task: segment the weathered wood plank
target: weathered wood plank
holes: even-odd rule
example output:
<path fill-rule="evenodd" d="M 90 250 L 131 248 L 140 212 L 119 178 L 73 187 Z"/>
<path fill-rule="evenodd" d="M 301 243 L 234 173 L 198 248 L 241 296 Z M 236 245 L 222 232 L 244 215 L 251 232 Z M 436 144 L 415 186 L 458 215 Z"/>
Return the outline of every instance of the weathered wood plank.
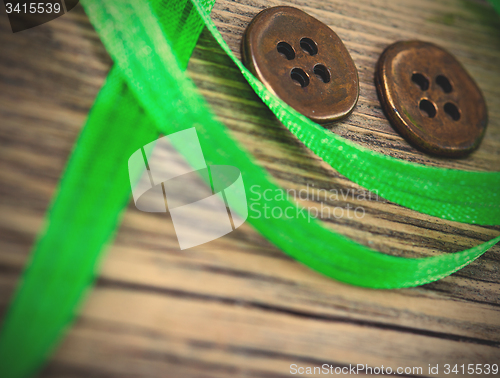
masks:
<path fill-rule="evenodd" d="M 289 376 L 290 364 L 305 366 L 362 364 L 424 367 L 423 375 L 428 364 L 497 363 L 500 356 L 500 250 L 499 246 L 453 276 L 419 288 L 389 291 L 360 289 L 330 280 L 293 261 L 261 237 L 247 224 L 225 237 L 193 249 L 180 252 L 170 217 L 139 212 L 130 204 L 115 242 L 104 259 L 95 289 L 91 291 L 77 321 L 41 376 L 51 377 L 164 377 Z M 239 56 L 240 37 L 249 20 L 266 6 L 289 4 L 298 6 L 331 26 L 343 39 L 359 69 L 362 96 L 351 118 L 330 127 L 332 131 L 374 150 L 403 159 L 438 166 L 478 170 L 499 170 L 500 166 L 500 38 L 498 17 L 482 2 L 445 0 L 437 1 L 306 1 L 218 0 L 212 16 L 232 50 Z M 4 17 L 0 19 L 0 142 L 0 312 L 4 313 L 65 163 L 93 101 L 111 65 L 110 60 L 80 6 L 65 16 L 43 26 L 12 35 Z M 203 33 L 187 70 L 218 117 L 285 189 L 299 190 L 315 188 L 316 198 L 300 202 L 305 206 L 339 208 L 362 206 L 367 214 L 362 219 L 324 218 L 325 226 L 384 253 L 410 257 L 452 253 L 498 236 L 500 228 L 460 224 L 424 215 L 376 198 L 369 200 L 325 198 L 325 190 L 364 192 L 304 148 L 274 117 L 258 99 L 206 32 Z M 373 84 L 374 65 L 383 48 L 397 39 L 421 38 L 442 45 L 456 55 L 481 86 L 489 106 L 490 124 L 481 149 L 463 160 L 434 159 L 413 149 L 393 130 L 382 113 Z"/>

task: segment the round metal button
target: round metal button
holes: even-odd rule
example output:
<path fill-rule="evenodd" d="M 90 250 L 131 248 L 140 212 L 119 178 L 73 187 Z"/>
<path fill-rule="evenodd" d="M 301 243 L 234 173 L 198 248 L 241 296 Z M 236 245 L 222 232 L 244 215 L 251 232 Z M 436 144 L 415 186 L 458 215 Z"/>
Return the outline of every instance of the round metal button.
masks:
<path fill-rule="evenodd" d="M 338 120 L 348 115 L 356 105 L 359 94 L 358 73 L 350 54 L 338 36 L 326 25 L 298 9 L 286 6 L 279 6 L 263 10 L 249 23 L 242 40 L 242 56 L 244 64 L 268 89 L 296 110 L 316 122 L 323 123 Z"/>
<path fill-rule="evenodd" d="M 408 141 L 416 147 L 430 154 L 453 157 L 464 156 L 478 147 L 483 136 L 487 125 L 487 109 L 482 93 L 474 81 L 458 61 L 448 52 L 434 44 L 418 41 L 404 41 L 394 43 L 385 49 L 378 61 L 375 77 L 376 86 L 383 109 L 394 128 Z"/>

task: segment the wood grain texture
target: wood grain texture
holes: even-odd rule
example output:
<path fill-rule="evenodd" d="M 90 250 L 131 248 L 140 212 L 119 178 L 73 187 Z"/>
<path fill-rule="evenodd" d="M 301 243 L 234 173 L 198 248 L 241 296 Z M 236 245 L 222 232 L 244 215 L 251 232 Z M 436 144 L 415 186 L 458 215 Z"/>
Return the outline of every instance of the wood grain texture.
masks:
<path fill-rule="evenodd" d="M 429 364 L 498 363 L 500 358 L 500 250 L 498 246 L 461 271 L 438 282 L 413 289 L 383 291 L 355 288 L 326 278 L 295 262 L 258 235 L 247 223 L 224 238 L 181 252 L 169 217 L 140 212 L 130 204 L 116 238 L 103 259 L 96 287 L 89 293 L 78 318 L 40 376 L 49 377 L 289 377 L 290 365 L 319 366 L 325 362 L 339 368 L 350 364 L 423 367 L 423 377 Z M 258 11 L 272 5 L 295 5 L 329 25 L 343 40 L 359 69 L 361 97 L 351 117 L 331 127 L 331 131 L 393 157 L 438 166 L 478 170 L 500 170 L 500 22 L 489 6 L 482 2 L 457 0 L 391 2 L 382 0 L 238 1 L 217 0 L 212 16 L 227 42 L 238 57 L 241 33 Z M 94 99 L 112 64 L 80 5 L 69 14 L 39 27 L 12 35 L 5 16 L 0 17 L 0 305 L 4 313 L 72 147 Z M 366 214 L 362 219 L 334 218 L 324 219 L 325 226 L 384 253 L 402 256 L 429 256 L 466 249 L 499 235 L 500 228 L 476 226 L 445 221 L 409 210 L 375 197 L 370 200 L 324 198 L 324 190 L 364 191 L 313 155 L 275 119 L 244 81 L 207 32 L 203 33 L 187 70 L 214 111 L 244 148 L 248 149 L 285 189 L 315 189 L 317 197 L 301 203 L 318 208 L 323 202 L 331 207 L 363 206 Z M 374 64 L 385 46 L 400 39 L 421 39 L 443 45 L 459 59 L 482 88 L 489 108 L 490 124 L 480 149 L 467 158 L 456 160 L 432 158 L 413 149 L 393 130 L 382 113 L 373 84 Z"/>

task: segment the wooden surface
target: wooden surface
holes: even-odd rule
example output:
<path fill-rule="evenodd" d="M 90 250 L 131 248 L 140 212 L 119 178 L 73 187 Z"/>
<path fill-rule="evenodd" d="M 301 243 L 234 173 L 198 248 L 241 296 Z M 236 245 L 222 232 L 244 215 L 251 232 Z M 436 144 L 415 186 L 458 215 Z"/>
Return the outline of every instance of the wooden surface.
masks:
<path fill-rule="evenodd" d="M 305 366 L 364 364 L 388 367 L 423 367 L 423 376 L 429 376 L 427 366 L 440 364 L 439 376 L 444 376 L 443 364 L 500 363 L 500 250 L 498 246 L 453 276 L 418 288 L 387 291 L 361 289 L 327 279 L 292 260 L 257 234 L 247 223 L 225 237 L 196 248 L 180 251 L 170 218 L 140 211 L 130 204 L 116 238 L 103 259 L 97 285 L 88 295 L 77 320 L 40 376 L 49 377 L 290 377 L 290 364 Z M 332 131 L 382 153 L 430 165 L 481 170 L 500 170 L 500 23 L 487 3 L 461 0 L 391 1 L 376 0 L 238 1 L 218 0 L 212 17 L 237 56 L 242 30 L 259 10 L 271 5 L 293 4 L 331 26 L 346 44 L 359 70 L 361 97 L 352 117 L 331 127 Z M 112 64 L 80 5 L 67 15 L 34 29 L 12 35 L 4 12 L 0 18 L 0 311 L 3 315 L 66 161 L 88 111 Z M 490 124 L 480 150 L 462 160 L 433 159 L 413 149 L 391 128 L 381 111 L 373 83 L 374 64 L 385 46 L 397 40 L 418 38 L 444 46 L 460 60 L 482 88 L 489 107 Z M 308 184 L 319 189 L 360 189 L 310 153 L 274 119 L 205 31 L 190 62 L 189 74 L 231 132 L 286 189 L 303 189 Z M 380 252 L 404 256 L 429 256 L 466 249 L 499 235 L 500 227 L 474 226 L 445 221 L 405 209 L 381 199 L 361 202 L 342 198 L 330 206 L 360 205 L 367 211 L 364 219 L 326 219 L 324 225 Z M 319 201 L 309 201 L 307 206 L 320 206 Z"/>

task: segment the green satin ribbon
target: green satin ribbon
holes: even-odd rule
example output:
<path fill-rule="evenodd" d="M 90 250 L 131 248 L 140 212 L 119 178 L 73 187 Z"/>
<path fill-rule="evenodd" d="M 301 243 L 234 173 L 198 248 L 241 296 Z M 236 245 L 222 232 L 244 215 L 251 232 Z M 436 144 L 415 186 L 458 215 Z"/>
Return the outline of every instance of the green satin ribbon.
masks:
<path fill-rule="evenodd" d="M 492 5 L 496 11 L 496 12 L 500 14 L 500 0 L 489 0 L 489 1 Z"/>
<path fill-rule="evenodd" d="M 232 54 L 207 15 L 214 1 L 160 1 L 140 2 L 133 0 L 83 0 L 86 11 L 116 64 L 97 99 L 63 176 L 57 196 L 48 215 L 46 230 L 42 233 L 5 320 L 0 339 L 0 377 L 23 377 L 32 373 L 50 353 L 75 315 L 82 297 L 93 281 L 99 254 L 112 235 L 130 195 L 126 161 L 134 151 L 156 138 L 159 133 L 168 134 L 195 126 L 208 165 L 233 165 L 241 170 L 245 186 L 273 191 L 280 190 L 266 171 L 259 167 L 245 149 L 232 139 L 222 124 L 217 121 L 185 72 L 188 59 L 200 32 L 205 25 L 228 55 L 233 59 L 249 83 L 280 120 L 307 146 L 345 176 L 395 202 L 429 214 L 470 223 L 495 224 L 499 221 L 498 173 L 470 172 L 427 167 L 398 160 L 372 152 L 337 136 L 298 114 L 268 92 L 241 64 Z M 278 218 L 248 218 L 249 222 L 267 238 L 292 257 L 328 276 L 355 285 L 376 288 L 395 288 L 419 285 L 445 277 L 469 263 L 499 241 L 500 237 L 465 251 L 426 258 L 403 258 L 386 255 L 360 245 L 324 227 L 317 220 Z M 287 200 L 274 198 L 266 205 L 283 210 L 295 205 Z M 248 206 L 260 202 L 248 194 Z"/>

